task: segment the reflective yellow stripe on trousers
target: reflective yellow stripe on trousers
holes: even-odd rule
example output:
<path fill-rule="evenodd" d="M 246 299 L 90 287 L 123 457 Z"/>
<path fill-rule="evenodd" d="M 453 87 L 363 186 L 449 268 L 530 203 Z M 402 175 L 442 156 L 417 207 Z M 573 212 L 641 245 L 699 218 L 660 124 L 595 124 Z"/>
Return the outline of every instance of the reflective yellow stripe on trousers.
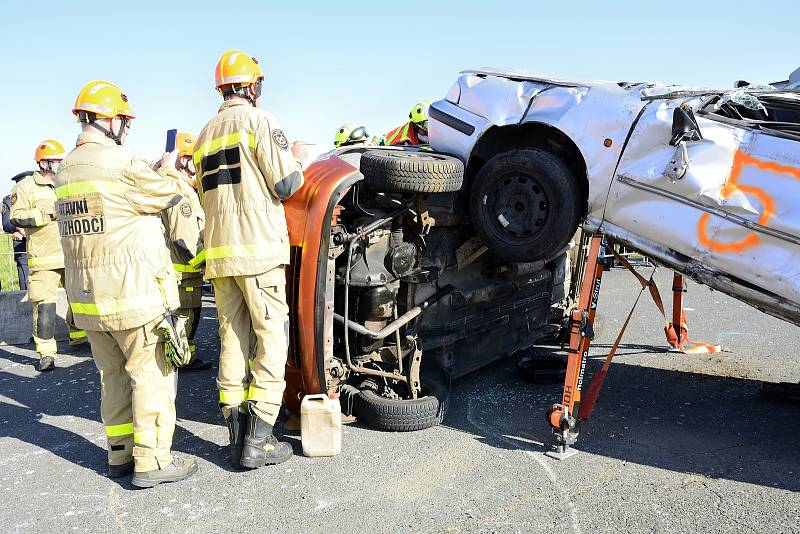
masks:
<path fill-rule="evenodd" d="M 28 265 L 31 267 L 54 263 L 63 263 L 63 255 L 53 255 L 51 256 L 46 256 L 33 258 L 29 257 L 28 260 Z"/>
<path fill-rule="evenodd" d="M 247 398 L 247 392 L 244 390 L 227 391 L 219 390 L 219 403 L 226 405 L 237 405 L 243 403 Z"/>
<path fill-rule="evenodd" d="M 127 191 L 127 186 L 121 182 L 103 181 L 85 181 L 62 185 L 55 189 L 58 200 L 59 199 L 72 196 L 81 196 L 90 193 L 112 193 L 123 194 Z"/>
<path fill-rule="evenodd" d="M 152 294 L 139 295 L 126 298 L 92 303 L 71 302 L 70 305 L 73 313 L 77 314 L 98 316 L 103 315 L 110 315 L 151 306 L 154 301 L 159 303 L 163 301 L 163 297 L 161 293 L 154 293 Z"/>
<path fill-rule="evenodd" d="M 108 437 L 119 437 L 126 436 L 134 434 L 134 427 L 132 421 L 131 423 L 127 423 L 115 425 L 106 425 L 105 427 L 106 433 Z"/>
<path fill-rule="evenodd" d="M 159 441 L 168 441 L 172 439 L 173 432 L 157 427 L 155 428 L 149 429 L 139 432 L 133 432 L 135 445 L 142 445 L 155 448 Z"/>
<path fill-rule="evenodd" d="M 248 400 L 260 401 L 269 402 L 271 399 L 268 398 L 269 392 L 263 389 L 257 388 L 251 386 L 248 390 Z"/>
<path fill-rule="evenodd" d="M 74 331 L 70 331 L 69 334 L 69 338 L 73 340 L 78 339 L 86 338 L 87 336 L 86 332 L 83 330 L 78 330 Z"/>
<path fill-rule="evenodd" d="M 231 245 L 206 248 L 205 251 L 205 256 L 207 261 L 234 257 L 254 257 L 265 256 L 268 252 L 264 246 L 247 244 L 245 245 Z"/>

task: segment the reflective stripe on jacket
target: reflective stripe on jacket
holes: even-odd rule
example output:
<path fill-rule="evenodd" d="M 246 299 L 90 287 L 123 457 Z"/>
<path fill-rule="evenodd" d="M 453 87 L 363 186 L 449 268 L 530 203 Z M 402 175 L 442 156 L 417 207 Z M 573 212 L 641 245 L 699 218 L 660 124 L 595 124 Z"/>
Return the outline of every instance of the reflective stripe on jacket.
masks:
<path fill-rule="evenodd" d="M 88 330 L 112 331 L 136 328 L 179 306 L 176 278 L 165 242 L 164 229 L 159 216 L 160 212 L 181 200 L 177 170 L 153 171 L 144 160 L 100 134 L 91 132 L 79 135 L 77 146 L 60 164 L 55 181 L 57 201 L 55 208 L 65 260 L 65 287 L 77 327 Z"/>
<path fill-rule="evenodd" d="M 409 121 L 403 125 L 389 132 L 385 136 L 387 145 L 421 145 L 420 141 L 413 123 Z"/>
<path fill-rule="evenodd" d="M 217 115 L 209 121 L 198 136 L 194 158 L 198 191 L 206 217 L 205 242 L 206 277 L 210 279 L 229 276 L 260 274 L 280 265 L 289 263 L 289 246 L 288 233 L 282 201 L 288 198 L 302 186 L 303 178 L 301 168 L 289 149 L 287 138 L 272 115 L 243 101 L 235 99 L 224 102 Z"/>
<path fill-rule="evenodd" d="M 170 253 L 173 266 L 179 280 L 202 278 L 202 268 L 191 263 L 203 249 L 203 233 L 205 225 L 205 217 L 197 194 L 188 182 L 188 178 L 183 177 L 177 181 L 182 194 L 182 200 L 177 204 L 161 212 L 161 217 L 166 233 L 166 243 Z"/>
<path fill-rule="evenodd" d="M 10 221 L 13 225 L 24 228 L 28 239 L 27 243 L 28 263 L 31 272 L 64 268 L 64 261 L 57 224 L 54 220 L 54 205 L 56 201 L 56 194 L 52 180 L 37 172 L 25 178 L 14 186 L 11 197 Z"/>

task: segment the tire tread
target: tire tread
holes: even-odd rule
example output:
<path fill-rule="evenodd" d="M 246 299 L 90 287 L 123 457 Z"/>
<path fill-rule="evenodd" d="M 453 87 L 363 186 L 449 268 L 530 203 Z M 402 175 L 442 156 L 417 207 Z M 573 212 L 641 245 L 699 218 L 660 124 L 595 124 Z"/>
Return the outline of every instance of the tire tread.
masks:
<path fill-rule="evenodd" d="M 422 154 L 415 158 L 397 157 L 396 151 L 384 150 L 376 150 L 364 153 L 361 159 L 360 168 L 366 183 L 373 188 L 382 191 L 395 192 L 437 193 L 458 191 L 462 187 L 464 170 L 461 161 L 456 158 L 439 154 Z"/>

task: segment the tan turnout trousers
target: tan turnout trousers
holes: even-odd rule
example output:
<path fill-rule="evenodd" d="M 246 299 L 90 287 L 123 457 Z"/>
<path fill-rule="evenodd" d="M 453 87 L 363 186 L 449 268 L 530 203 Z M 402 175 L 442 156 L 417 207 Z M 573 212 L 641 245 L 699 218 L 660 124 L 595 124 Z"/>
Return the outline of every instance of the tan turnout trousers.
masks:
<path fill-rule="evenodd" d="M 10 206 L 10 222 L 19 227 L 23 228 L 28 239 L 27 247 L 29 271 L 28 296 L 33 308 L 32 334 L 40 357 L 56 357 L 57 345 L 55 339 L 56 307 L 57 291 L 59 284 L 64 282 L 64 261 L 57 223 L 53 221 L 55 214 L 54 204 L 57 198 L 52 177 L 37 172 L 16 184 L 12 191 Z M 70 341 L 76 341 L 87 336 L 76 328 L 72 320 L 72 313 L 67 313 L 67 322 L 70 329 Z"/>
<path fill-rule="evenodd" d="M 181 201 L 181 192 L 173 169 L 152 170 L 144 160 L 100 133 L 89 129 L 80 135 L 75 149 L 62 161 L 55 178 L 55 212 L 64 256 L 66 289 L 76 324 L 87 331 L 101 382 L 101 414 L 109 442 L 109 463 L 116 465 L 134 461 L 136 472 L 154 471 L 171 463 L 170 448 L 175 421 L 175 372 L 165 361 L 163 335 L 158 327 L 166 311 L 179 308 L 177 281 L 165 242 L 163 225 L 158 214 Z"/>
<path fill-rule="evenodd" d="M 57 344 L 55 338 L 55 329 L 57 293 L 59 286 L 64 280 L 64 269 L 55 269 L 51 270 L 35 270 L 29 274 L 28 297 L 32 305 L 32 333 L 35 344 L 35 349 L 41 357 L 55 357 L 57 353 Z M 87 336 L 86 332 L 77 328 L 74 324 L 71 308 L 67 310 L 66 320 L 69 330 L 70 341 L 76 341 Z M 48 317 L 40 317 L 40 307 L 43 303 L 46 310 Z"/>
<path fill-rule="evenodd" d="M 258 416 L 273 426 L 279 413 L 285 386 L 284 380 L 288 346 L 289 320 L 285 289 L 285 266 L 280 266 L 259 275 L 248 275 L 214 278 L 213 282 L 219 321 L 219 332 L 221 343 L 220 365 L 217 381 L 223 415 L 227 416 L 231 407 L 236 406 L 247 400 L 252 401 Z"/>
<path fill-rule="evenodd" d="M 157 328 L 161 317 L 145 325 L 132 329 L 106 332 L 100 331 L 87 331 L 96 365 L 101 375 L 101 416 L 105 426 L 109 444 L 108 461 L 110 465 L 120 465 L 134 460 L 136 472 L 160 469 L 173 461 L 170 451 L 176 418 L 175 406 L 176 386 L 176 375 L 173 367 L 165 362 L 163 333 Z"/>

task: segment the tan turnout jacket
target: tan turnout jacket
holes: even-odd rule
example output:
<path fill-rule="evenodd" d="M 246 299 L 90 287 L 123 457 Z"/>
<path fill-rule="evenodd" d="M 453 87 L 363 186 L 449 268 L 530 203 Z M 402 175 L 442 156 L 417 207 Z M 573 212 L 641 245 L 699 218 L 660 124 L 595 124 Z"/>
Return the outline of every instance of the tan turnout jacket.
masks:
<path fill-rule="evenodd" d="M 178 309 L 177 282 L 166 244 L 160 212 L 181 200 L 177 171 L 164 169 L 156 173 L 143 160 L 99 133 L 81 133 L 75 149 L 68 154 L 59 167 L 55 181 L 57 201 L 55 206 L 65 261 L 65 286 L 76 325 L 87 330 L 111 331 L 132 329 L 150 322 L 170 309 Z M 175 179 L 163 179 L 169 175 Z"/>
<path fill-rule="evenodd" d="M 169 249 L 173 266 L 179 280 L 188 280 L 202 277 L 202 266 L 197 265 L 193 262 L 203 249 L 203 234 L 205 226 L 205 217 L 197 194 L 183 177 L 177 181 L 183 197 L 179 203 L 161 212 L 161 217 L 166 233 L 166 242 Z"/>
<path fill-rule="evenodd" d="M 274 117 L 269 113 L 238 100 L 230 100 L 222 104 L 217 115 L 205 126 L 199 135 L 194 156 L 199 194 L 206 218 L 205 243 L 206 277 L 210 279 L 221 277 L 261 274 L 279 265 L 289 263 L 289 240 L 282 200 L 289 198 L 303 184 L 303 175 L 299 164 L 290 151 L 287 139 Z"/>
<path fill-rule="evenodd" d="M 25 229 L 27 240 L 28 263 L 31 272 L 64 268 L 64 261 L 57 224 L 55 220 L 54 205 L 56 201 L 56 195 L 52 179 L 37 172 L 25 178 L 14 186 L 11 197 L 10 222 L 14 225 Z"/>

